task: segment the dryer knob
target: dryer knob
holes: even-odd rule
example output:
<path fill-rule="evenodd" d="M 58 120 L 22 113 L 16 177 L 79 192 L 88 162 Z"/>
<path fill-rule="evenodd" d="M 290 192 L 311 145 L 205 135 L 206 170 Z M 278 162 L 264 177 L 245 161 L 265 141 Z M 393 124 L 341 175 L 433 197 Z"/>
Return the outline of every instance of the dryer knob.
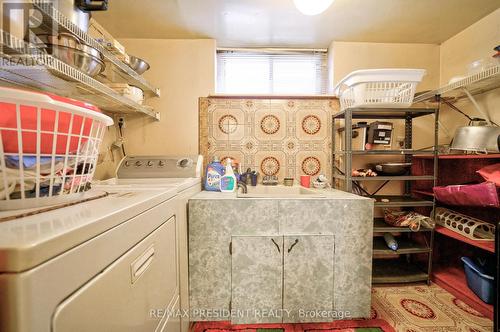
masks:
<path fill-rule="evenodd" d="M 164 160 L 160 160 L 159 162 L 159 166 L 162 167 L 164 167 L 166 163 L 165 162 Z"/>
<path fill-rule="evenodd" d="M 177 166 L 181 168 L 185 168 L 191 165 L 192 164 L 192 160 L 187 158 L 185 158 L 178 160 L 177 165 Z"/>
<path fill-rule="evenodd" d="M 143 162 L 142 164 L 142 161 L 136 161 L 135 166 L 138 167 L 142 166 Z"/>
<path fill-rule="evenodd" d="M 153 161 L 148 161 L 147 164 L 148 167 L 152 167 L 153 165 Z"/>
<path fill-rule="evenodd" d="M 125 167 L 129 167 L 130 166 L 130 162 L 129 161 L 125 161 L 125 165 L 124 163 Z"/>

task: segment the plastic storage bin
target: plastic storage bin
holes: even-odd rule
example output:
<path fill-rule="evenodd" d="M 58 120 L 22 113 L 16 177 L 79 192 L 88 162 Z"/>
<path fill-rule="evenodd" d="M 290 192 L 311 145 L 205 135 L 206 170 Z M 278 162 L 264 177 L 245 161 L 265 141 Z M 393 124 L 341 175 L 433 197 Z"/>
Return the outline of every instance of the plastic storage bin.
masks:
<path fill-rule="evenodd" d="M 494 278 L 488 268 L 477 263 L 468 257 L 461 257 L 463 262 L 466 276 L 467 283 L 470 289 L 484 302 L 489 304 L 493 304 L 494 300 Z"/>
<path fill-rule="evenodd" d="M 405 108 L 411 106 L 413 100 L 417 85 L 422 79 L 426 72 L 424 69 L 368 69 L 354 71 L 341 80 L 335 87 L 334 92 L 340 99 L 341 110 L 354 107 L 377 108 L 385 107 L 398 108 Z"/>
<path fill-rule="evenodd" d="M 10 88 L 0 87 L 0 210 L 28 208 L 57 204 L 77 198 L 73 195 L 87 190 L 94 173 L 100 146 L 106 127 L 113 124 L 113 120 L 99 111 L 96 107 L 79 101 L 49 94 Z"/>

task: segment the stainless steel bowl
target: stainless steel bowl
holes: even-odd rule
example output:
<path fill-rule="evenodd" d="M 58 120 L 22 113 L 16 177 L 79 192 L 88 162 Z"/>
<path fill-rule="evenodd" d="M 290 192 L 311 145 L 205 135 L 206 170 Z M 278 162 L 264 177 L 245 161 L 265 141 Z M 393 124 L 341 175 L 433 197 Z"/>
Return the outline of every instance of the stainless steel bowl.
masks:
<path fill-rule="evenodd" d="M 90 77 L 94 77 L 98 75 L 105 69 L 105 65 L 100 56 L 95 56 L 101 54 L 97 50 L 88 46 L 84 45 L 79 49 L 56 45 L 47 44 L 47 52 L 56 58 L 81 71 Z"/>
<path fill-rule="evenodd" d="M 134 56 L 130 56 L 129 63 L 128 63 L 131 68 L 137 73 L 140 75 L 141 75 L 145 72 L 150 69 L 150 65 L 145 61 L 139 58 Z"/>
<path fill-rule="evenodd" d="M 42 47 L 44 47 L 48 54 L 49 54 L 61 61 L 79 70 L 89 76 L 94 77 L 101 73 L 105 68 L 105 64 L 103 60 L 102 55 L 97 49 L 81 43 L 78 38 L 68 33 L 61 33 L 58 35 L 37 35 L 43 43 Z"/>
<path fill-rule="evenodd" d="M 79 48 L 82 44 L 78 37 L 70 33 L 63 32 L 56 35 L 50 34 L 37 34 L 38 39 L 44 44 L 48 44 L 64 46 L 74 48 Z M 43 46 L 42 44 L 38 46 Z"/>

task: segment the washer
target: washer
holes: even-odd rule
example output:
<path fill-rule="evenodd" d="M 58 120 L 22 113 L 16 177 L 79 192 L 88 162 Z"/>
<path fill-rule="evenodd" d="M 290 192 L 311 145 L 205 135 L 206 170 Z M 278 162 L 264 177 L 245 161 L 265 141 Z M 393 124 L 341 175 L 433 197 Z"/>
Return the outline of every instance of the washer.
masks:
<path fill-rule="evenodd" d="M 185 155 L 169 156 L 164 156 L 128 156 L 122 159 L 117 169 L 115 178 L 100 182 L 94 187 L 105 190 L 109 186 L 123 190 L 135 188 L 168 188 L 175 187 L 177 191 L 176 200 L 176 210 L 178 254 L 179 286 L 179 303 L 181 326 L 181 332 L 189 331 L 189 318 L 186 313 L 189 312 L 188 259 L 188 200 L 197 193 L 201 191 L 201 178 L 203 163 L 202 155 Z"/>

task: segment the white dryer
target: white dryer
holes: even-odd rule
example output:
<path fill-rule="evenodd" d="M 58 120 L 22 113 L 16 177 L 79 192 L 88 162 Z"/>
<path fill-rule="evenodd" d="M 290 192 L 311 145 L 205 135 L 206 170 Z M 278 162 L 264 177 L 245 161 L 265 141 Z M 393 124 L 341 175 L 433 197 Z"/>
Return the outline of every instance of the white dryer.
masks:
<path fill-rule="evenodd" d="M 112 190 L 103 193 L 104 197 L 95 198 L 96 190 L 92 194 L 94 199 L 71 206 L 45 211 L 17 211 L 0 214 L 0 298 L 0 330 L 21 332 L 112 331 L 162 331 L 169 322 L 166 315 L 160 319 L 152 316 L 152 310 L 175 307 L 171 300 L 178 291 L 178 269 L 176 253 L 176 188 L 159 188 L 158 189 Z"/>

